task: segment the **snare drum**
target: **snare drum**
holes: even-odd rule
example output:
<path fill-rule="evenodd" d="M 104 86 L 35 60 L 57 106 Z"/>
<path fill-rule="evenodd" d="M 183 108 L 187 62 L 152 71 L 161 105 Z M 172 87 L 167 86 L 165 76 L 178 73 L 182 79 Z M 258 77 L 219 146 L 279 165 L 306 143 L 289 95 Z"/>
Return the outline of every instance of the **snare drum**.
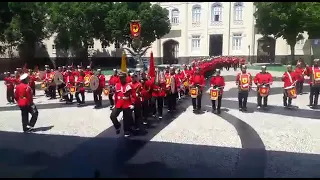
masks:
<path fill-rule="evenodd" d="M 265 86 L 261 86 L 259 89 L 259 93 L 261 97 L 265 97 L 268 96 L 269 92 L 269 87 Z"/>
<path fill-rule="evenodd" d="M 191 89 L 190 87 L 190 92 L 191 98 L 197 98 L 198 94 L 199 94 L 198 89 L 199 88 L 193 87 Z"/>
<path fill-rule="evenodd" d="M 219 96 L 219 92 L 220 90 L 215 88 L 211 88 L 210 91 L 210 99 L 213 100 L 217 100 Z"/>
<path fill-rule="evenodd" d="M 296 88 L 294 86 L 290 86 L 290 87 L 285 88 L 286 94 L 287 92 L 288 97 L 293 99 L 297 98 Z"/>
<path fill-rule="evenodd" d="M 71 94 L 74 95 L 76 91 L 76 87 L 74 86 L 70 86 L 70 88 L 69 89 Z"/>

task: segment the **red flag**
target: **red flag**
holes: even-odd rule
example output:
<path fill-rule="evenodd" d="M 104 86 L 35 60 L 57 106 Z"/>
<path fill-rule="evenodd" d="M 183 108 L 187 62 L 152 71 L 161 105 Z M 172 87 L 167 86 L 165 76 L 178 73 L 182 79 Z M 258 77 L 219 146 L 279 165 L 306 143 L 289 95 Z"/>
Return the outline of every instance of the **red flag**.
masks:
<path fill-rule="evenodd" d="M 149 68 L 149 72 L 148 73 L 149 77 L 155 77 L 155 68 L 154 61 L 153 52 L 151 52 L 150 57 Z"/>

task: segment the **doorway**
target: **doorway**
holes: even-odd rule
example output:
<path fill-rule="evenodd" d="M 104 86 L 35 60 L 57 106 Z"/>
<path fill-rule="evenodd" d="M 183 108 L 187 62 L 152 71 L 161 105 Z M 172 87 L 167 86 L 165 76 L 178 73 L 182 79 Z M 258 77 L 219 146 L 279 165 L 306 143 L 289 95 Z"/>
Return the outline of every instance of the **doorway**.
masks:
<path fill-rule="evenodd" d="M 210 35 L 209 44 L 209 56 L 218 56 L 222 55 L 223 47 L 223 35 L 221 34 L 212 34 L 214 35 Z"/>

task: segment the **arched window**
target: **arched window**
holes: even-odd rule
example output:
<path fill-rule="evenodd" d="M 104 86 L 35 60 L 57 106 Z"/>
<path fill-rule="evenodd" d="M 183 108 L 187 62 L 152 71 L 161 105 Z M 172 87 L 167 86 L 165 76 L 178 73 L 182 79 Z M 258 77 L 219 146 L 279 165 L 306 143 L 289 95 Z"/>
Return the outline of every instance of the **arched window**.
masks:
<path fill-rule="evenodd" d="M 177 9 L 173 9 L 171 12 L 171 23 L 174 24 L 179 24 L 179 10 Z"/>
<path fill-rule="evenodd" d="M 237 21 L 242 21 L 243 19 L 242 14 L 243 16 L 243 3 L 241 2 L 236 2 L 234 5 L 234 20 Z"/>
<path fill-rule="evenodd" d="M 220 3 L 214 3 L 213 5 L 212 3 L 211 14 L 211 22 L 220 22 L 222 19 L 222 4 Z"/>
<path fill-rule="evenodd" d="M 200 23 L 201 13 L 201 6 L 197 5 L 194 5 L 192 8 L 192 23 Z"/>

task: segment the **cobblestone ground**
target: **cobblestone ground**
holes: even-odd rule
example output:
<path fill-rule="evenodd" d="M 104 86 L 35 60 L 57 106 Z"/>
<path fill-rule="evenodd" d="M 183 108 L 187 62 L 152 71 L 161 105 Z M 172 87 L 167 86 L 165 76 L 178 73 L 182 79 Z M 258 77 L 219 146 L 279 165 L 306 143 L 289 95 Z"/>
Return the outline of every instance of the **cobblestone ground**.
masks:
<path fill-rule="evenodd" d="M 2 82 L 0 89 L 0 142 L 0 177 L 93 177 L 98 170 L 101 177 L 258 177 L 320 177 L 320 136 L 317 130 L 320 128 L 320 110 L 308 108 L 308 94 L 303 94 L 292 102 L 298 107 L 290 110 L 282 108 L 282 83 L 276 81 L 269 97 L 269 110 L 256 110 L 256 92 L 252 91 L 248 100 L 248 113 L 238 112 L 237 91 L 234 84 L 235 71 L 222 72 L 226 77 L 227 83 L 223 101 L 223 112 L 219 117 L 211 112 L 211 107 L 208 95 L 204 93 L 202 105 L 204 112 L 200 114 L 192 114 L 191 100 L 187 98 L 179 102 L 177 113 L 173 115 L 165 114 L 163 121 L 148 129 L 149 133 L 145 136 L 141 136 L 125 139 L 116 135 L 109 118 L 110 112 L 107 97 L 104 102 L 105 108 L 97 110 L 93 109 L 92 94 L 87 94 L 86 99 L 89 105 L 79 108 L 74 105 L 68 106 L 55 100 L 47 100 L 39 90 L 35 101 L 39 111 L 39 119 L 36 126 L 39 130 L 32 134 L 21 134 L 20 110 L 13 105 L 6 105 L 4 86 Z M 274 75 L 279 77 L 283 74 L 275 72 Z M 259 71 L 250 70 L 254 75 Z M 304 90 L 308 91 L 307 83 Z"/>

